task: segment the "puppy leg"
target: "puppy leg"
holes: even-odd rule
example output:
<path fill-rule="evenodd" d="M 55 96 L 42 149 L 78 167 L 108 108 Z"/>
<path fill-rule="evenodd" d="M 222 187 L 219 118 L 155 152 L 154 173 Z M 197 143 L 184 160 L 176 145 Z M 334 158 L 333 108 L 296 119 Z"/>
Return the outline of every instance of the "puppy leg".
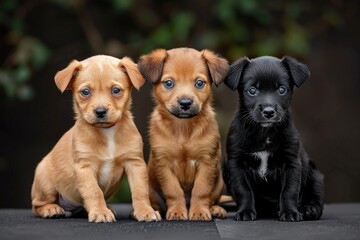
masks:
<path fill-rule="evenodd" d="M 105 200 L 104 195 L 98 184 L 97 180 L 92 169 L 92 164 L 85 161 L 81 161 L 75 164 L 75 170 L 78 187 L 80 194 L 82 197 L 84 202 L 84 206 L 88 213 L 88 222 L 114 222 L 116 221 L 114 213 L 107 207 Z"/>
<path fill-rule="evenodd" d="M 190 206 L 189 215 L 189 220 L 211 220 L 212 218 L 210 210 L 211 200 L 211 194 L 214 189 L 214 185 L 216 180 L 217 171 L 216 167 L 209 166 L 208 162 L 203 161 L 199 164 L 198 169 L 197 175 L 195 179 L 194 184 L 192 191 Z"/>
<path fill-rule="evenodd" d="M 140 221 L 160 221 L 161 217 L 158 211 L 154 211 L 150 204 L 149 198 L 148 179 L 148 175 L 146 166 L 142 159 L 137 159 L 133 161 L 129 160 L 129 164 L 127 164 L 125 170 L 127 174 L 132 196 L 132 202 L 134 210 L 133 217 Z"/>
<path fill-rule="evenodd" d="M 158 171 L 157 174 L 158 179 L 163 179 L 160 183 L 160 187 L 166 201 L 167 209 L 166 216 L 166 220 L 188 220 L 188 210 L 187 212 L 185 197 L 184 192 L 177 178 L 174 174 L 169 168 L 165 167 Z"/>
<path fill-rule="evenodd" d="M 58 193 L 56 191 L 53 187 L 53 185 L 49 183 L 48 179 L 46 177 L 46 172 L 41 170 L 41 175 L 39 169 L 42 165 L 40 164 L 35 174 L 34 182 L 32 186 L 32 193 L 31 191 L 32 199 L 32 210 L 35 215 L 36 216 L 44 218 L 56 218 L 61 217 L 65 215 L 64 209 L 55 203 L 57 198 Z"/>
<path fill-rule="evenodd" d="M 298 199 L 300 190 L 301 180 L 301 170 L 300 166 L 285 166 L 285 170 L 281 179 L 282 186 L 282 190 L 280 196 L 280 204 L 279 221 L 302 221 L 302 214 L 298 210 Z"/>
<path fill-rule="evenodd" d="M 303 215 L 304 220 L 317 220 L 321 217 L 323 209 L 324 189 L 323 175 L 316 169 L 311 169 L 305 188 L 303 193 L 301 206 L 299 210 Z"/>
<path fill-rule="evenodd" d="M 219 171 L 218 179 L 216 185 L 216 186 L 212 194 L 212 204 L 217 203 L 218 203 L 219 199 L 220 199 L 222 190 L 224 185 L 222 176 L 221 175 L 221 171 Z M 211 216 L 214 218 L 225 218 L 227 214 L 225 209 L 217 205 L 212 205 L 210 208 Z"/>

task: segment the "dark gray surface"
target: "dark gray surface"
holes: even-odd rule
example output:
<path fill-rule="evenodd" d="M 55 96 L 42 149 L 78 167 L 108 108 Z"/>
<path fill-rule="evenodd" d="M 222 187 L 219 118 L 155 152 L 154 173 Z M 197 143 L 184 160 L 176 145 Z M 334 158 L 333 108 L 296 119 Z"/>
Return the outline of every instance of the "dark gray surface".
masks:
<path fill-rule="evenodd" d="M 251 239 L 272 240 L 279 240 L 284 239 L 289 240 L 304 239 L 308 240 L 313 239 L 319 240 L 321 239 L 328 240 L 332 239 L 341 240 L 360 239 L 360 204 L 332 204 L 325 206 L 323 215 L 321 219 L 317 221 L 289 222 L 281 222 L 274 219 L 262 219 L 250 222 L 241 222 L 233 221 L 230 217 L 234 215 L 233 211 L 229 214 L 229 218 L 224 220 L 215 220 L 221 239 L 226 240 L 239 239 L 253 240 Z"/>
<path fill-rule="evenodd" d="M 294 223 L 280 222 L 275 219 L 262 219 L 251 222 L 238 222 L 234 221 L 230 218 L 223 220 L 217 220 L 209 222 L 193 222 L 187 221 L 171 222 L 167 221 L 147 223 L 130 220 L 127 217 L 130 210 L 130 205 L 112 205 L 118 213 L 118 221 L 115 223 L 104 223 L 98 224 L 92 223 L 88 223 L 86 218 L 70 219 L 42 219 L 34 217 L 29 209 L 0 209 L 0 239 L 63 239 L 116 239 L 120 240 L 127 239 L 168 239 L 175 240 L 180 239 L 184 240 L 197 239 L 195 240 L 205 239 L 209 240 L 216 239 L 244 239 L 248 240 L 255 239 L 274 239 L 278 240 L 285 239 L 304 239 L 308 240 L 313 239 L 337 239 L 341 240 L 356 239 L 360 239 L 360 204 L 333 204 L 331 205 L 326 205 L 322 220 Z M 229 212 L 230 217 L 235 213 Z"/>

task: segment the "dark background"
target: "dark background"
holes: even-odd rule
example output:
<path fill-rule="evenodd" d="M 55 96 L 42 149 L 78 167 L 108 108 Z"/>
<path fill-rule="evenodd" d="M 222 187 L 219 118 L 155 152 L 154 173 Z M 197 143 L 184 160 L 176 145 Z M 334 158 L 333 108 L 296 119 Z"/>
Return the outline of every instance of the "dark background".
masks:
<path fill-rule="evenodd" d="M 359 19 L 360 1 L 313 1 L 207 0 L 160 1 L 110 0 L 99 1 L 81 0 L 48 1 L 34 0 L 22 1 L 2 0 L 0 7 L 0 207 L 31 207 L 30 192 L 35 166 L 51 149 L 64 132 L 73 125 L 71 92 L 60 94 L 53 81 L 54 74 L 65 67 L 73 59 L 81 60 L 95 54 L 109 54 L 120 58 L 127 55 L 136 61 L 140 55 L 157 48 L 192 47 L 200 50 L 206 48 L 211 49 L 225 57 L 231 62 L 242 56 L 254 57 L 262 55 L 271 55 L 279 57 L 290 55 L 306 63 L 311 71 L 311 79 L 296 91 L 293 102 L 293 115 L 307 150 L 325 176 L 327 203 L 360 201 L 359 149 L 360 129 L 360 24 Z M 237 94 L 221 85 L 214 89 L 214 103 L 224 145 L 227 131 L 233 114 L 237 107 Z M 148 117 L 152 109 L 151 86 L 147 83 L 139 92 L 133 90 L 133 109 L 135 120 L 145 142 L 145 160 L 148 155 L 148 142 L 147 137 Z M 126 187 L 112 201 L 129 201 Z"/>

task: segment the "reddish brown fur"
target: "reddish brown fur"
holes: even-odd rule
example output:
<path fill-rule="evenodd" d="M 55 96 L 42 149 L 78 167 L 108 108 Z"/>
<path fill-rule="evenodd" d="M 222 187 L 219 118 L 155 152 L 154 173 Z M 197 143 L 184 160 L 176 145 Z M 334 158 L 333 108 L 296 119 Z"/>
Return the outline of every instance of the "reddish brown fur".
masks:
<path fill-rule="evenodd" d="M 214 81 L 218 86 L 222 81 L 228 69 L 228 65 L 226 60 L 207 50 L 200 52 L 193 49 L 181 48 L 167 51 L 163 49 L 156 50 L 149 54 L 141 57 L 138 66 L 145 78 L 154 84 L 154 97 L 157 103 L 151 117 L 150 126 L 150 136 L 151 152 L 148 164 L 150 185 L 150 198 L 152 206 L 157 210 L 161 209 L 161 201 L 160 195 L 165 197 L 167 207 L 166 220 L 211 220 L 213 216 L 222 217 L 226 216 L 226 211 L 217 205 L 223 185 L 220 162 L 220 137 L 213 109 L 211 105 L 211 85 Z M 192 118 L 182 119 L 176 117 L 170 113 L 172 107 L 177 106 L 178 98 L 188 97 L 193 99 L 200 109 L 199 113 Z M 175 83 L 175 87 L 170 91 L 163 86 L 162 82 L 171 78 Z M 200 90 L 195 88 L 194 84 L 197 79 L 205 80 L 205 87 Z M 185 196 L 191 196 L 189 214 L 187 210 Z"/>
<path fill-rule="evenodd" d="M 51 151 L 39 164 L 36 170 L 32 190 L 32 199 L 33 211 L 36 216 L 47 218 L 60 216 L 64 216 L 64 209 L 56 203 L 59 194 L 74 204 L 83 205 L 88 213 L 89 222 L 115 222 L 115 215 L 107 206 L 105 201 L 117 190 L 124 174 L 127 174 L 132 193 L 134 212 L 134 217 L 140 221 L 146 221 L 161 220 L 160 215 L 152 209 L 149 202 L 147 169 L 143 157 L 143 144 L 142 139 L 133 121 L 132 115 L 129 110 L 131 103 L 131 90 L 134 85 L 138 90 L 145 81 L 130 58 L 119 59 L 107 56 L 95 56 L 80 62 L 75 60 L 66 68 L 55 75 L 55 83 L 62 92 L 67 89 L 73 90 L 74 107 L 76 114 L 76 121 L 74 126 L 67 132 L 63 136 Z M 93 110 L 101 106 L 108 109 L 107 121 L 103 123 L 98 123 Z M 81 95 L 80 91 L 86 87 L 91 89 L 91 95 L 87 98 Z M 115 86 L 122 90 L 119 95 L 112 94 L 111 89 Z"/>

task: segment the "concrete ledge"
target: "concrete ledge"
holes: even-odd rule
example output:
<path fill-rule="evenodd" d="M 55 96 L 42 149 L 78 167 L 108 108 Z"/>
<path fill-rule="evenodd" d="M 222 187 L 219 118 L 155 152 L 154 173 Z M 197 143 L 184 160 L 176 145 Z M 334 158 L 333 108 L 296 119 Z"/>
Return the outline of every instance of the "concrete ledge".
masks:
<path fill-rule="evenodd" d="M 285 239 L 304 239 L 308 240 L 313 239 L 319 240 L 324 239 L 348 240 L 353 239 L 360 239 L 360 204 L 334 204 L 326 205 L 322 219 L 318 221 L 309 221 L 294 223 L 280 222 L 275 219 L 262 219 L 251 222 L 237 222 L 232 220 L 233 212 L 229 212 L 230 218 L 208 222 L 199 221 L 199 222 L 182 221 L 174 222 L 166 221 L 146 223 L 128 219 L 128 215 L 131 209 L 130 205 L 123 204 L 115 205 L 111 205 L 118 213 L 118 222 L 109 224 L 103 224 L 88 223 L 86 218 L 52 219 L 42 219 L 34 217 L 29 209 L 0 209 L 0 239 L 34 239 L 38 240 L 43 239 L 84 239 L 88 240 L 93 239 L 122 239 L 142 239 L 153 240 L 166 239 L 177 240 L 204 239 L 208 240 L 217 239 L 244 239 L 248 240 L 255 239 L 274 239 L 278 240 Z"/>

